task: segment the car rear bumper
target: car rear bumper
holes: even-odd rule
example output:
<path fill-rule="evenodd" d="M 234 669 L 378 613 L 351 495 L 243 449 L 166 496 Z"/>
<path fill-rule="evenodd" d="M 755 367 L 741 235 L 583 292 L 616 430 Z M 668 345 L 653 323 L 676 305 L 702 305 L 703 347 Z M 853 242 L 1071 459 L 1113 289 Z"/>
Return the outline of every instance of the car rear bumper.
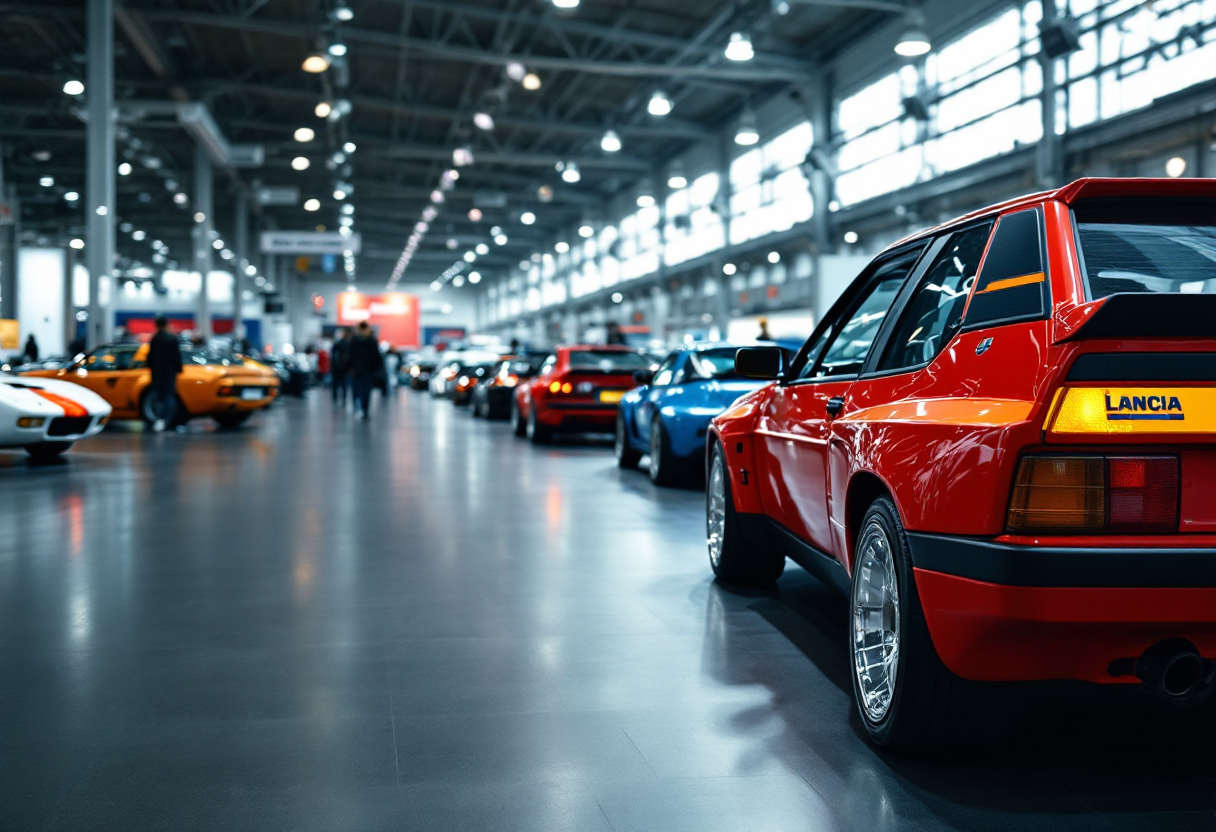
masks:
<path fill-rule="evenodd" d="M 546 404 L 537 410 L 537 421 L 553 429 L 574 432 L 582 431 L 589 432 L 612 432 L 615 428 L 618 407 L 614 404 L 608 405 L 596 402 L 586 403 L 559 402 Z"/>
<path fill-rule="evenodd" d="M 1138 682 L 1135 676 L 1112 674 L 1112 664 L 1138 657 L 1157 642 L 1177 638 L 1190 640 L 1206 658 L 1216 657 L 1216 548 L 1080 548 L 1012 545 L 981 539 L 909 533 L 917 589 L 935 648 L 948 669 L 962 677 L 980 681 L 1069 679 L 1103 683 Z"/>

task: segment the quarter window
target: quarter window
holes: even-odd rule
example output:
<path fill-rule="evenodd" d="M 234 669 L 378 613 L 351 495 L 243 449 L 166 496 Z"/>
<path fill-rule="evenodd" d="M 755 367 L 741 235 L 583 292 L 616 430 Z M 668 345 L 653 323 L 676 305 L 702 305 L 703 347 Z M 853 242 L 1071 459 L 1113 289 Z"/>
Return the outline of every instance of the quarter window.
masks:
<path fill-rule="evenodd" d="M 652 382 L 652 386 L 666 386 L 671 384 L 673 380 L 674 368 L 680 355 L 679 353 L 674 353 L 665 360 L 656 371 Z"/>
<path fill-rule="evenodd" d="M 1043 258 L 1040 213 L 1036 208 L 1005 215 L 1000 219 L 967 311 L 966 323 L 970 327 L 993 323 L 1032 319 L 1043 316 L 1048 306 L 1047 297 L 1048 284 Z"/>
<path fill-rule="evenodd" d="M 891 346 L 878 370 L 886 371 L 915 367 L 932 361 L 959 328 L 970 289 L 992 228 L 992 222 L 954 233 L 924 275 L 908 303 L 899 325 L 891 339 Z"/>

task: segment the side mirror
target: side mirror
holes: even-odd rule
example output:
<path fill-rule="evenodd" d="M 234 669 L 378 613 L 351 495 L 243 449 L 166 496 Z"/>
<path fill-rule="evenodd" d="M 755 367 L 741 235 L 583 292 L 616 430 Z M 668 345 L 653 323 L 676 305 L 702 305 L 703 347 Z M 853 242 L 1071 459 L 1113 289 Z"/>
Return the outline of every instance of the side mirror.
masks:
<path fill-rule="evenodd" d="M 774 380 L 779 379 L 783 376 L 785 368 L 784 351 L 778 347 L 752 347 L 739 349 L 736 354 L 735 361 L 735 369 L 738 374 L 748 378 L 764 380 Z"/>
<path fill-rule="evenodd" d="M 636 384 L 640 386 L 648 385 L 653 381 L 654 373 L 649 370 L 641 370 L 633 372 L 633 378 Z"/>

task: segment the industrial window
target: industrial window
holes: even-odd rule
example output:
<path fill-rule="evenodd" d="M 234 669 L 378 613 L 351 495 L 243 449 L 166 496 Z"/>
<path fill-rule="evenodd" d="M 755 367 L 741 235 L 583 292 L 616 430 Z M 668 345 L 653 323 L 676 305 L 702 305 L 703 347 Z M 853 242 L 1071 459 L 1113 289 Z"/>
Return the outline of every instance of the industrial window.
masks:
<path fill-rule="evenodd" d="M 904 311 L 898 327 L 892 337 L 888 351 L 879 369 L 887 371 L 916 367 L 932 361 L 959 329 L 968 295 L 992 229 L 992 222 L 986 222 L 981 225 L 955 232 L 924 275 Z"/>
<path fill-rule="evenodd" d="M 809 122 L 802 122 L 763 145 L 740 156 L 732 163 L 730 171 L 731 197 L 731 217 L 730 240 L 734 245 L 769 234 L 787 230 L 797 223 L 809 220 L 814 211 L 808 183 L 801 167 L 813 143 L 813 131 Z"/>
<path fill-rule="evenodd" d="M 667 200 L 667 212 L 665 228 L 664 259 L 667 265 L 674 266 L 721 248 L 725 245 L 725 225 L 714 204 L 719 192 L 721 180 L 717 173 L 708 173 L 694 179 L 688 187 L 672 193 Z"/>
<path fill-rule="evenodd" d="M 1035 208 L 1001 216 L 967 311 L 966 326 L 973 327 L 1001 322 L 1031 319 L 1042 316 L 1048 307 L 1048 284 L 1044 260 L 1040 212 Z"/>

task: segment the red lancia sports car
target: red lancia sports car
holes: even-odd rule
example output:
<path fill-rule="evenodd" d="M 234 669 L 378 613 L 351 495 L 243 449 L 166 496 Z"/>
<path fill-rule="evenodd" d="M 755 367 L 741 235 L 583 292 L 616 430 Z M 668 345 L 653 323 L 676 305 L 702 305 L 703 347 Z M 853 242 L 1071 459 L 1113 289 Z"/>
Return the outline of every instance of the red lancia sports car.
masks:
<path fill-rule="evenodd" d="M 533 443 L 546 443 L 557 432 L 614 432 L 620 398 L 635 385 L 634 372 L 649 371 L 652 361 L 644 352 L 623 346 L 583 346 L 559 347 L 546 358 L 536 377 L 517 387 L 511 412 L 511 423 L 516 435 L 527 436 Z"/>
<path fill-rule="evenodd" d="M 1216 180 L 1087 180 L 971 214 L 893 245 L 871 263 L 837 302 L 788 366 L 775 348 L 740 349 L 735 364 L 742 375 L 776 380 L 715 418 L 708 439 L 708 547 L 713 571 L 726 582 L 768 583 L 780 576 L 787 556 L 849 595 L 851 676 L 858 709 L 871 738 L 885 746 L 911 746 L 933 739 L 967 704 L 958 697 L 964 680 L 1081 680 L 1097 683 L 1141 683 L 1174 700 L 1209 694 L 1216 655 Z"/>

